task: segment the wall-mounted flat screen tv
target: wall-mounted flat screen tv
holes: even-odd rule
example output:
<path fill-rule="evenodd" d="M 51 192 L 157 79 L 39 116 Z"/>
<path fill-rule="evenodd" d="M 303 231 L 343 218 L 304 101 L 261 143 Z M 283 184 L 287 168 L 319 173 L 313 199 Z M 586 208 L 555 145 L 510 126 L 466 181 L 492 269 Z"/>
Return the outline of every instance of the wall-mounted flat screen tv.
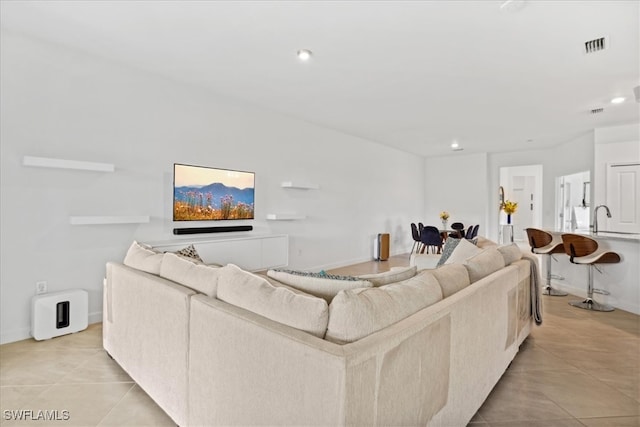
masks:
<path fill-rule="evenodd" d="M 173 221 L 239 220 L 254 219 L 254 198 L 255 176 L 254 172 L 248 172 L 180 164 L 174 164 Z"/>

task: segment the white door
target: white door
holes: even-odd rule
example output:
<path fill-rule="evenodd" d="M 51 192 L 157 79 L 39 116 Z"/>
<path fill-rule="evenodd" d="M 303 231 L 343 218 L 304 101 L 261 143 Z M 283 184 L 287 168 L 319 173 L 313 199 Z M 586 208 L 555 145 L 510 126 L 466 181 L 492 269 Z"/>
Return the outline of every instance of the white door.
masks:
<path fill-rule="evenodd" d="M 532 176 L 513 176 L 511 182 L 511 189 L 513 201 L 518 202 L 517 214 L 512 215 L 512 220 L 514 231 L 513 237 L 515 241 L 526 241 L 525 229 L 533 226 L 533 214 L 535 183 L 535 178 Z"/>
<path fill-rule="evenodd" d="M 611 163 L 607 164 L 606 191 L 606 205 L 609 207 L 612 217 L 606 221 L 606 227 L 599 226 L 600 231 L 614 231 L 636 233 L 640 233 L 640 163 Z"/>

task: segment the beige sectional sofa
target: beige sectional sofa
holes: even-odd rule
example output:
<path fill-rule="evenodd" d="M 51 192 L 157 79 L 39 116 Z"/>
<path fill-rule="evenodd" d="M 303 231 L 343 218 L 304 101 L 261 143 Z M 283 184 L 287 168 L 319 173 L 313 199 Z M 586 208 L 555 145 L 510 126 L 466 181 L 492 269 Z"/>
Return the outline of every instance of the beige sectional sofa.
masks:
<path fill-rule="evenodd" d="M 536 259 L 520 252 L 516 247 L 489 247 L 464 262 L 419 272 L 413 267 L 357 278 L 313 277 L 275 270 L 264 276 L 249 273 L 234 266 L 212 267 L 172 254 L 155 253 L 134 243 L 123 263 L 108 262 L 104 293 L 104 348 L 179 426 L 250 425 L 411 425 L 464 426 L 472 418 L 514 357 L 532 326 L 532 306 L 539 295 L 530 278 L 537 278 Z"/>

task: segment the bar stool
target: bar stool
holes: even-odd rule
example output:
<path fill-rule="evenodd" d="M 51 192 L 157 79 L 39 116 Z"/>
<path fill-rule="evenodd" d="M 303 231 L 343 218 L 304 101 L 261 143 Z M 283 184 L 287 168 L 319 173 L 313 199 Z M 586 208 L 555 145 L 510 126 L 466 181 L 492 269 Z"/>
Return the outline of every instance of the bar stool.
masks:
<path fill-rule="evenodd" d="M 527 228 L 526 230 L 532 253 L 545 256 L 546 260 L 546 284 L 543 289 L 543 294 L 554 296 L 567 296 L 568 294 L 559 290 L 552 288 L 551 283 L 551 259 L 553 253 L 565 253 L 563 242 L 560 237 L 551 234 L 539 229 L 531 228 Z"/>
<path fill-rule="evenodd" d="M 575 264 L 588 265 L 588 283 L 587 298 L 582 301 L 570 301 L 569 304 L 573 306 L 585 309 L 597 311 L 614 311 L 613 306 L 598 303 L 593 300 L 593 293 L 609 294 L 608 292 L 593 288 L 593 271 L 595 264 L 608 263 L 619 263 L 621 259 L 618 253 L 605 251 L 598 251 L 598 245 L 596 241 L 590 238 L 581 235 L 571 234 L 563 234 L 562 238 L 565 251 L 570 258 L 570 262 Z"/>

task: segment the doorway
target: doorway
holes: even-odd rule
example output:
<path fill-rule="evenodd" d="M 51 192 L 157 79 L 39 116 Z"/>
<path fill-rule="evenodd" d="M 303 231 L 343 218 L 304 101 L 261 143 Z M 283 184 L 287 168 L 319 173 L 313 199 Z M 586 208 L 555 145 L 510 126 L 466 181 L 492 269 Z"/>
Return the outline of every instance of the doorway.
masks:
<path fill-rule="evenodd" d="M 557 230 L 566 232 L 583 231 L 589 231 L 590 217 L 590 198 L 591 200 L 590 170 L 578 173 L 556 177 L 556 206 L 555 225 Z"/>
<path fill-rule="evenodd" d="M 513 228 L 513 240 L 517 242 L 527 242 L 525 229 L 531 227 L 540 228 L 542 223 L 542 165 L 528 165 L 526 166 L 500 167 L 500 186 L 504 187 L 505 200 L 513 201 L 517 203 L 517 210 L 511 217 L 511 221 Z M 501 210 L 499 217 L 499 222 L 501 226 L 507 223 L 507 215 Z"/>

